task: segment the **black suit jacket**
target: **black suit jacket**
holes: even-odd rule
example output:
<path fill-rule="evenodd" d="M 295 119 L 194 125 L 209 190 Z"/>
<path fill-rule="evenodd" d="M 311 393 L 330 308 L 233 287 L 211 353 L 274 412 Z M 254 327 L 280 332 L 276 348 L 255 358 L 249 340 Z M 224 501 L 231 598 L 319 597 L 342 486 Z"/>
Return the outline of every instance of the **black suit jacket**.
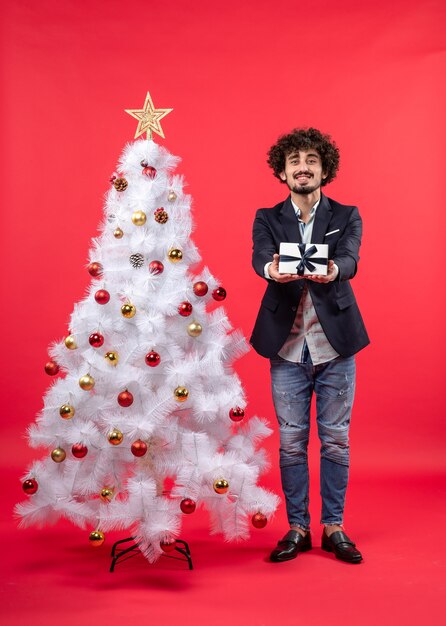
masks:
<path fill-rule="evenodd" d="M 256 351 L 264 357 L 273 357 L 279 352 L 288 337 L 292 327 L 305 282 L 309 289 L 317 315 L 328 341 L 341 356 L 346 357 L 353 355 L 368 344 L 369 340 L 350 282 L 357 272 L 362 231 L 362 221 L 356 206 L 343 205 L 321 194 L 321 200 L 316 212 L 311 243 L 327 243 L 329 247 L 329 259 L 333 259 L 340 271 L 335 281 L 324 284 L 303 279 L 282 284 L 269 279 L 250 341 Z M 285 201 L 269 209 L 258 209 L 253 228 L 253 254 L 252 261 L 255 272 L 264 278 L 264 265 L 273 259 L 273 253 L 278 253 L 280 242 L 301 242 L 299 224 L 289 196 Z"/>

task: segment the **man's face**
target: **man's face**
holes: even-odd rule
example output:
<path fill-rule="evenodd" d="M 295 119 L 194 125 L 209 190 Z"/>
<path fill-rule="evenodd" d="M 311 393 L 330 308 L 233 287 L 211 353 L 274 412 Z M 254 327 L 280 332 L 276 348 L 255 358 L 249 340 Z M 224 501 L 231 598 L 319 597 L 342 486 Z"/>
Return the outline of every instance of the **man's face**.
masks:
<path fill-rule="evenodd" d="M 285 162 L 285 167 L 284 171 L 280 173 L 280 177 L 288 186 L 291 191 L 297 194 L 309 194 L 317 190 L 321 185 L 321 183 L 326 176 L 326 172 L 323 171 L 321 158 L 316 150 L 312 149 L 306 151 L 296 151 L 287 155 Z"/>

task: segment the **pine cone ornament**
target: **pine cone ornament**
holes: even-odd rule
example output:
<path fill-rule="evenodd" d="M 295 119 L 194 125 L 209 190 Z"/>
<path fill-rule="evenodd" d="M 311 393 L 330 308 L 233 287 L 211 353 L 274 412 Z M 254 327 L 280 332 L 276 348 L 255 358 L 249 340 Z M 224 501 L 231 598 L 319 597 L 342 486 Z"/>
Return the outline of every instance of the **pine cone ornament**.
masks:
<path fill-rule="evenodd" d="M 128 187 L 128 183 L 126 179 L 124 178 L 115 178 L 113 181 L 113 185 L 115 189 L 119 192 L 123 191 Z"/>
<path fill-rule="evenodd" d="M 143 266 L 144 262 L 144 258 L 143 254 L 139 253 L 134 253 L 136 254 L 132 254 L 129 258 L 131 265 L 135 268 L 139 268 Z"/>
<path fill-rule="evenodd" d="M 168 213 L 163 209 L 165 208 L 159 208 L 154 212 L 155 221 L 161 224 L 165 224 L 167 222 L 168 218 Z"/>

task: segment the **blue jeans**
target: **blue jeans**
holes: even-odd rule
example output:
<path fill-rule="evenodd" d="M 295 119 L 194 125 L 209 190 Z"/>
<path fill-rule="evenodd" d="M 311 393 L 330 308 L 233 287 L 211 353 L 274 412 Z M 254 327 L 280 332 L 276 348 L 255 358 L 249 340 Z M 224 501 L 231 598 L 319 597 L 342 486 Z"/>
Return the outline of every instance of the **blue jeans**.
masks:
<path fill-rule="evenodd" d="M 342 524 L 345 498 L 349 471 L 349 428 L 355 388 L 355 356 L 346 358 L 340 357 L 314 367 L 309 356 L 307 363 L 292 363 L 278 356 L 270 359 L 273 400 L 280 430 L 280 465 L 282 485 L 289 524 L 309 531 L 310 520 L 309 509 L 309 480 L 307 451 L 310 429 L 310 407 L 313 391 L 316 397 L 317 424 L 320 443 L 320 490 L 322 501 L 321 524 Z"/>

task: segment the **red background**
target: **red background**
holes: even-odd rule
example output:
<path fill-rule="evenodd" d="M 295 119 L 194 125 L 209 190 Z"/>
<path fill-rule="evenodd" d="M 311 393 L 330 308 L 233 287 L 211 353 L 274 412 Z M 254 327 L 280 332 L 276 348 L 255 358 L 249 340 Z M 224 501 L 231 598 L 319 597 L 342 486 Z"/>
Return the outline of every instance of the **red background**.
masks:
<path fill-rule="evenodd" d="M 252 220 L 257 207 L 274 205 L 285 197 L 286 190 L 271 174 L 265 162 L 266 151 L 279 135 L 296 126 L 313 125 L 332 135 L 341 149 L 341 168 L 337 180 L 325 189 L 328 196 L 359 207 L 365 224 L 360 269 L 353 285 L 373 344 L 358 355 L 358 389 L 352 424 L 352 489 L 346 515 L 371 538 L 373 528 L 391 528 L 397 536 L 399 524 L 433 529 L 441 513 L 440 484 L 445 471 L 443 394 L 444 316 L 443 260 L 446 192 L 442 176 L 445 134 L 444 31 L 445 8 L 443 2 L 323 0 L 313 4 L 286 0 L 247 2 L 120 2 L 14 1 L 2 8 L 2 185 L 1 266 L 3 275 L 2 338 L 2 465 L 8 478 L 8 511 L 4 528 L 18 541 L 9 513 L 14 502 L 22 498 L 18 478 L 36 453 L 28 450 L 23 433 L 41 406 L 41 397 L 50 381 L 43 372 L 49 342 L 66 334 L 68 316 L 89 282 L 85 267 L 90 238 L 95 234 L 109 177 L 125 143 L 132 140 L 137 123 L 123 109 L 141 107 L 148 89 L 157 108 L 175 108 L 162 122 L 168 150 L 184 159 L 177 171 L 184 174 L 194 201 L 195 240 L 205 262 L 229 292 L 225 307 L 233 324 L 249 336 L 264 286 L 250 266 Z M 268 417 L 274 424 L 267 362 L 252 352 L 236 364 L 249 398 L 249 413 Z M 282 506 L 269 540 L 274 542 L 286 523 Z M 279 491 L 277 467 L 263 483 Z M 385 501 L 396 506 L 393 520 L 384 506 L 377 515 L 377 503 Z M 313 517 L 318 518 L 317 481 L 313 481 Z M 392 498 L 408 493 L 404 513 Z M 267 442 L 277 466 L 276 434 Z M 312 465 L 317 469 L 317 441 L 312 441 Z M 426 591 L 439 572 L 434 568 L 426 577 Z M 69 542 L 68 525 L 60 540 L 62 548 Z M 431 493 L 430 509 L 422 498 Z M 80 533 L 73 542 L 85 541 Z"/>

